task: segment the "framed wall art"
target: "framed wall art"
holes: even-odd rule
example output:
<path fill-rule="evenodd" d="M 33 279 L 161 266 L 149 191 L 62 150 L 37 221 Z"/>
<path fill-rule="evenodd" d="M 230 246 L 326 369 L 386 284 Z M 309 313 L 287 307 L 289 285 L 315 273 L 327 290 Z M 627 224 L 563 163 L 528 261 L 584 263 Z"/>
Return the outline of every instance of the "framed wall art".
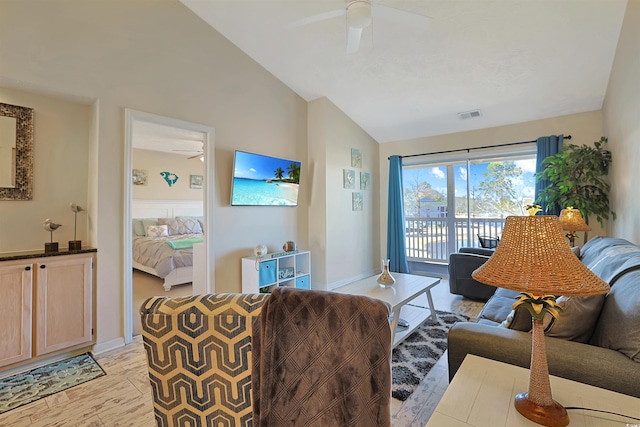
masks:
<path fill-rule="evenodd" d="M 203 187 L 203 176 L 201 175 L 190 175 L 190 188 L 195 189 L 202 189 Z"/>
<path fill-rule="evenodd" d="M 343 171 L 343 187 L 346 189 L 355 189 L 355 181 L 356 179 L 355 170 L 345 169 Z"/>
<path fill-rule="evenodd" d="M 352 147 L 351 152 L 351 165 L 352 167 L 361 168 L 362 166 L 362 154 L 360 150 L 358 149 L 353 149 Z"/>
<path fill-rule="evenodd" d="M 362 193 L 358 192 L 354 192 L 352 195 L 352 210 L 355 211 L 362 211 L 363 209 L 363 198 Z"/>
<path fill-rule="evenodd" d="M 148 172 L 147 170 L 137 169 L 133 169 L 132 172 L 132 181 L 133 185 L 148 185 Z"/>
<path fill-rule="evenodd" d="M 370 187 L 370 173 L 368 172 L 360 172 L 360 189 L 363 190 L 368 190 Z"/>

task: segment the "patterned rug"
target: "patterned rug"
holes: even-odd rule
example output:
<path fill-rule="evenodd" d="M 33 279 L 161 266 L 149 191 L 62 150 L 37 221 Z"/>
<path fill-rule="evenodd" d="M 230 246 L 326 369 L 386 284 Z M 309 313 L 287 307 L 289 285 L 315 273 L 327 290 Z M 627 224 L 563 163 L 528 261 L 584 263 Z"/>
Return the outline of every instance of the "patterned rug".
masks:
<path fill-rule="evenodd" d="M 447 336 L 449 328 L 457 322 L 469 321 L 467 316 L 436 310 L 438 323 L 433 326 L 431 316 L 415 331 L 393 350 L 392 357 L 392 397 L 401 401 L 405 401 L 425 377 L 445 351 L 447 347 Z"/>
<path fill-rule="evenodd" d="M 42 367 L 0 379 L 0 414 L 16 408 L 102 376 L 107 375 L 104 371 L 88 352 L 74 357 L 51 363 Z"/>

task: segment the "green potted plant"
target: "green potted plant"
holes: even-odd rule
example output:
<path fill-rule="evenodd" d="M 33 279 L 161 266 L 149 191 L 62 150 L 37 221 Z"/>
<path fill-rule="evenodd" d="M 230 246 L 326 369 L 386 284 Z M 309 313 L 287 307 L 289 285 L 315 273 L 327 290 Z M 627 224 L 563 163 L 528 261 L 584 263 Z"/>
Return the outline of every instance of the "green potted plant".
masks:
<path fill-rule="evenodd" d="M 540 193 L 540 198 L 548 204 L 556 204 L 563 208 L 571 206 L 581 211 L 585 221 L 589 225 L 589 215 L 595 215 L 598 222 L 604 228 L 604 220 L 608 220 L 610 213 L 614 221 L 617 215 L 610 210 L 609 197 L 610 186 L 606 180 L 609 166 L 612 160 L 611 152 L 605 148 L 607 143 L 607 138 L 603 136 L 591 146 L 583 145 L 579 146 L 571 144 L 563 146 L 562 151 L 555 155 L 547 157 L 543 162 L 546 168 L 535 177 L 550 181 L 550 185 Z"/>

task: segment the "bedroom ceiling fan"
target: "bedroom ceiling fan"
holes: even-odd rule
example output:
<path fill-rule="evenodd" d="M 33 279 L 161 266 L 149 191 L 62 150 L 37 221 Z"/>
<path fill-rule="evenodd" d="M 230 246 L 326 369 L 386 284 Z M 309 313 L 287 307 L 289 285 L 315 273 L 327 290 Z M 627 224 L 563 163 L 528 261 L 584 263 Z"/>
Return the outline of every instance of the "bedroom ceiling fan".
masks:
<path fill-rule="evenodd" d="M 342 16 L 346 16 L 347 37 L 347 45 L 346 49 L 347 53 L 356 53 L 359 49 L 363 30 L 371 25 L 374 18 L 383 21 L 394 21 L 400 25 L 408 19 L 421 25 L 428 25 L 431 21 L 430 17 L 384 5 L 374 0 L 346 0 L 346 7 L 310 16 L 290 23 L 285 26 L 288 28 L 293 28 L 305 26 L 318 22 Z"/>
<path fill-rule="evenodd" d="M 204 162 L 204 145 L 202 145 L 202 148 L 198 151 L 191 149 L 173 149 L 172 151 L 177 152 L 198 153 L 187 158 L 189 159 L 200 158 L 201 161 Z"/>

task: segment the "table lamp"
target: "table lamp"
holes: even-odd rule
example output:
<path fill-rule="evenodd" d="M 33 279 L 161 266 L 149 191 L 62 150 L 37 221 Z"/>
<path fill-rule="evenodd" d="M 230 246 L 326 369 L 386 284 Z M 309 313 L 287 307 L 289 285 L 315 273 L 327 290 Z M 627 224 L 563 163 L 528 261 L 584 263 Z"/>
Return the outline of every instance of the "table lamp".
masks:
<path fill-rule="evenodd" d="M 523 305 L 532 314 L 532 348 L 529 387 L 528 392 L 517 394 L 514 404 L 519 413 L 528 419 L 542 425 L 553 427 L 562 427 L 568 425 L 569 418 L 564 407 L 552 398 L 546 354 L 543 325 L 543 318 L 547 312 L 557 318 L 559 315 L 554 296 L 582 296 L 603 294 L 609 291 L 609 285 L 594 274 L 575 256 L 564 238 L 560 219 L 555 216 L 509 216 L 506 220 L 501 241 L 495 252 L 488 261 L 472 273 L 472 277 L 477 281 L 494 286 L 520 291 L 521 295 L 513 306 Z"/>
<path fill-rule="evenodd" d="M 571 206 L 566 207 L 568 208 L 562 210 L 559 217 L 562 225 L 563 230 L 567 231 L 566 237 L 568 238 L 570 243 L 572 247 L 575 245 L 576 231 L 591 231 L 591 227 L 585 223 L 581 214 L 579 210 L 575 209 Z"/>

